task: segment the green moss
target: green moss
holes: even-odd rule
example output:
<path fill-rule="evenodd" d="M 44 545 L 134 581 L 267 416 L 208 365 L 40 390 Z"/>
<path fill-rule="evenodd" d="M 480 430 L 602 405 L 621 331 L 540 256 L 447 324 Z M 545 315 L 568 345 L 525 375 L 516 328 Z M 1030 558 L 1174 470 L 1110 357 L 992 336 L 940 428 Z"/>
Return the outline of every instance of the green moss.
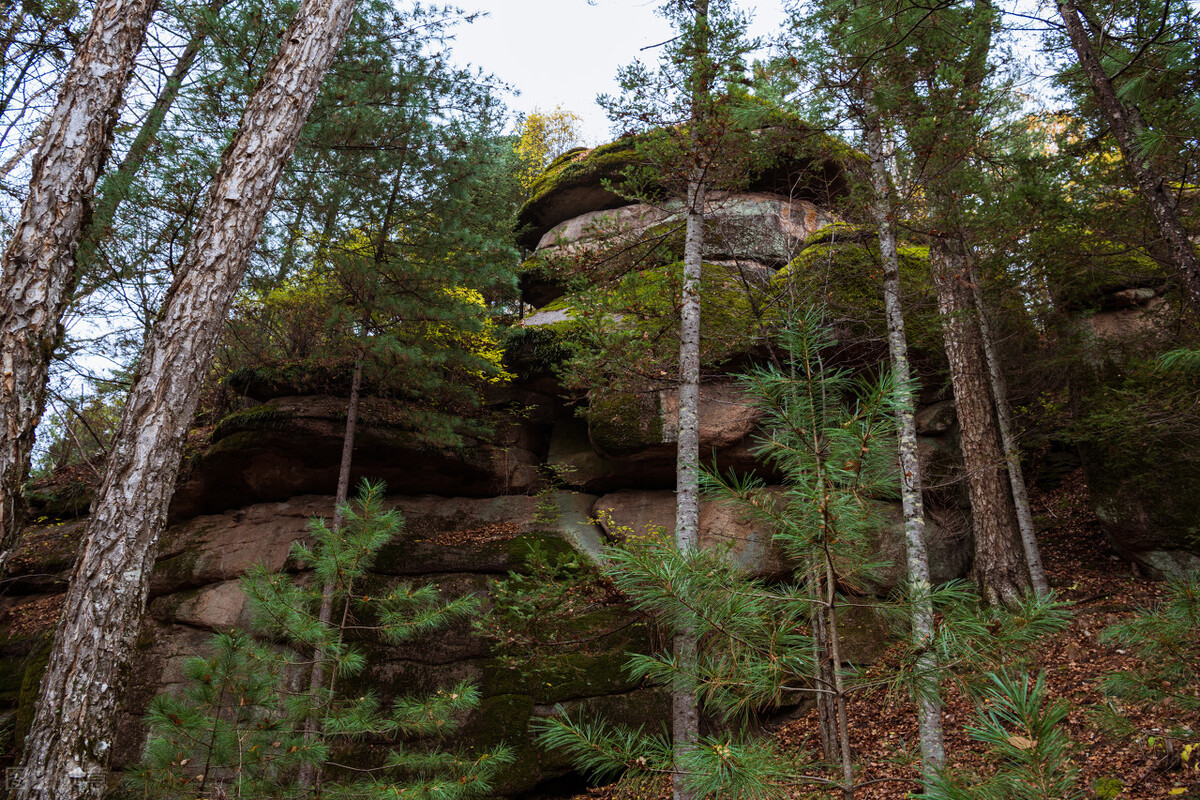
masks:
<path fill-rule="evenodd" d="M 1099 238 L 1087 231 L 1077 230 L 1055 231 L 1036 233 L 1033 245 L 1044 257 L 1043 269 L 1050 277 L 1052 291 L 1058 304 L 1066 310 L 1095 310 L 1105 306 L 1110 294 L 1125 289 L 1159 286 L 1169 280 L 1162 265 L 1141 249 Z"/>
<path fill-rule="evenodd" d="M 49 480 L 27 486 L 24 492 L 24 496 L 34 516 L 58 520 L 67 520 L 82 516 L 87 513 L 95 490 L 95 474 L 79 471 L 67 480 L 60 480 L 52 476 Z"/>
<path fill-rule="evenodd" d="M 841 222 L 836 222 L 818 229 L 808 236 L 801 247 L 801 251 L 817 245 L 841 243 L 854 243 L 861 244 L 873 242 L 877 238 L 876 227 L 869 225 L 864 225 Z"/>
<path fill-rule="evenodd" d="M 638 682 L 630 677 L 626 668 L 629 652 L 650 652 L 650 638 L 645 622 L 630 623 L 630 611 L 622 607 L 600 609 L 571 620 L 569 631 L 574 640 L 586 643 L 572 646 L 569 650 L 551 652 L 537 660 L 533 669 L 510 669 L 508 663 L 497 660 L 490 662 L 485 669 L 483 688 L 486 694 L 529 694 L 541 706 L 589 697 L 627 692 L 636 687 Z"/>
<path fill-rule="evenodd" d="M 39 694 L 41 681 L 49 662 L 53 637 L 52 632 L 47 632 L 24 660 L 24 665 L 18 697 L 14 728 L 14 741 L 23 741 L 31 726 L 35 710 L 35 705 Z"/>
<path fill-rule="evenodd" d="M 1200 555 L 1200 461 L 1194 456 L 1200 449 L 1200 431 L 1195 424 L 1195 398 L 1200 389 L 1200 376 L 1157 368 L 1152 359 L 1122 365 L 1118 377 L 1099 376 L 1081 401 L 1074 433 L 1084 456 L 1084 466 L 1093 507 L 1118 551 L 1138 560 L 1141 552 L 1178 550 Z"/>
<path fill-rule="evenodd" d="M 875 238 L 859 234 L 839 240 L 836 230 L 828 232 L 829 226 L 814 234 L 815 243 L 807 247 L 775 277 L 775 283 L 800 305 L 819 304 L 826 307 L 834 320 L 844 324 L 853 338 L 884 341 L 887 334 L 884 300 L 882 267 Z M 930 257 L 928 245 L 905 244 L 898 247 L 901 290 L 904 297 L 908 341 L 916 357 L 940 354 L 943 348 L 939 317 L 930 274 Z"/>
<path fill-rule="evenodd" d="M 563 189 L 582 186 L 600 186 L 606 181 L 615 182 L 619 191 L 626 168 L 640 164 L 639 145 L 643 146 L 648 137 L 628 136 L 592 149 L 579 148 L 566 153 L 554 160 L 534 182 L 530 189 L 530 197 L 519 213 L 519 218 L 523 220 L 550 195 Z"/>
<path fill-rule="evenodd" d="M 587 413 L 589 435 L 596 448 L 607 457 L 615 458 L 636 453 L 649 447 L 661 444 L 663 440 L 663 425 L 656 393 L 609 391 L 601 389 L 592 393 Z"/>
<path fill-rule="evenodd" d="M 746 171 L 741 181 L 731 175 L 731 182 L 756 191 L 768 191 L 815 201 L 828 206 L 834 199 L 848 193 L 852 175 L 866 176 L 870 164 L 865 155 L 805 123 L 800 117 L 751 98 L 745 98 L 755 129 L 744 140 L 742 158 Z M 625 137 L 597 148 L 570 152 L 553 161 L 531 187 L 530 197 L 518 214 L 523 243 L 532 248 L 545 232 L 568 217 L 550 210 L 555 198 L 575 189 L 608 189 L 615 194 L 609 208 L 620 204 L 618 195 L 635 191 L 640 196 L 658 197 L 666 190 L 661 181 L 644 174 L 633 177 L 634 173 L 644 172 L 645 153 L 660 142 L 671 141 L 666 131 L 660 130 Z"/>

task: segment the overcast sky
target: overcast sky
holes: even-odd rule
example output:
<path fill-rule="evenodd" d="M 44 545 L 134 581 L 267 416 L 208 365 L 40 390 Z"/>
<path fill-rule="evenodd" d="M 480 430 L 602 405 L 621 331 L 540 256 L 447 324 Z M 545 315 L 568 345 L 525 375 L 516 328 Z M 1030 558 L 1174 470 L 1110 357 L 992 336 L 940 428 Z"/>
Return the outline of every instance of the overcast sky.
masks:
<path fill-rule="evenodd" d="M 655 13 L 659 0 L 593 0 L 594 6 L 586 0 L 464 0 L 463 9 L 484 8 L 490 15 L 468 26 L 460 25 L 455 48 L 456 61 L 477 65 L 513 86 L 521 94 L 508 100 L 516 111 L 551 110 L 559 103 L 583 117 L 588 144 L 599 144 L 610 139 L 609 122 L 595 102 L 597 94 L 618 92 L 615 80 L 618 68 L 639 58 L 657 62 L 657 50 L 639 52 L 640 48 L 661 43 L 672 35 L 669 24 Z M 785 15 L 777 0 L 772 0 L 754 13 L 751 35 L 765 36 L 777 32 Z M 750 2 L 741 6 L 752 10 Z"/>

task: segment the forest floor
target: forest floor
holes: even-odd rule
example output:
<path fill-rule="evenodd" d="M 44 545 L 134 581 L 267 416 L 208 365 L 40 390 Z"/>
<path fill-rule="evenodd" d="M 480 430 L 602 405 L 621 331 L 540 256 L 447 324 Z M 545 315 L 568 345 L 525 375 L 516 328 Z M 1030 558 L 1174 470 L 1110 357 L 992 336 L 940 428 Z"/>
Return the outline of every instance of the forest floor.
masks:
<path fill-rule="evenodd" d="M 1065 727 L 1073 743 L 1071 759 L 1078 772 L 1081 797 L 1127 800 L 1170 798 L 1200 800 L 1200 768 L 1188 769 L 1162 742 L 1167 723 L 1154 709 L 1127 710 L 1141 735 L 1112 736 L 1096 723 L 1090 710 L 1105 702 L 1098 684 L 1108 674 L 1137 667 L 1137 657 L 1099 639 L 1100 631 L 1135 614 L 1139 608 L 1153 607 L 1162 596 L 1163 584 L 1143 577 L 1113 552 L 1089 506 L 1083 475 L 1077 470 L 1056 491 L 1031 493 L 1044 563 L 1051 585 L 1060 598 L 1071 601 L 1073 616 L 1067 629 L 1042 642 L 1030 655 L 1029 674 L 1043 672 L 1049 700 L 1062 699 L 1071 704 Z M 918 790 L 919 766 L 915 710 L 911 702 L 886 698 L 885 693 L 859 694 L 848 706 L 851 745 L 858 767 L 856 800 L 899 800 Z M 970 738 L 965 728 L 976 721 L 970 700 L 950 687 L 947 691 L 944 725 L 950 766 L 985 774 L 988 770 L 984 747 Z M 820 750 L 815 709 L 777 728 L 776 741 L 786 750 L 812 753 Z M 664 781 L 659 792 L 606 787 L 590 790 L 593 800 L 658 800 L 670 797 Z M 809 788 L 795 797 L 825 797 Z M 888 670 L 887 657 L 873 669 Z"/>

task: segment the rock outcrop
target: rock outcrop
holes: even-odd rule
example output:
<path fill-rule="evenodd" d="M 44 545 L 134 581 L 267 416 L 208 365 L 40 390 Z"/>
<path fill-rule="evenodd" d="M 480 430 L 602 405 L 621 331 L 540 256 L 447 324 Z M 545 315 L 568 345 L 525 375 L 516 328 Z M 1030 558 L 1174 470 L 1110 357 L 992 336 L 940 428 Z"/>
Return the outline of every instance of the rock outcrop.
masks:
<path fill-rule="evenodd" d="M 565 263 L 613 246 L 653 253 L 647 263 L 626 263 L 611 275 L 633 281 L 669 281 L 679 253 L 678 209 L 631 203 L 611 188 L 637 150 L 626 140 L 591 151 L 569 153 L 556 161 L 522 213 L 522 241 L 535 249 L 523 280 L 526 302 L 538 306 L 510 336 L 509 362 L 519 378 L 488 401 L 489 432 L 475 432 L 454 448 L 421 446 L 402 408 L 373 397 L 361 409 L 353 474 L 387 481 L 390 501 L 407 519 L 403 534 L 380 555 L 371 579 L 384 587 L 402 580 L 433 583 L 445 597 L 488 592 L 495 581 L 523 568 L 530 548 L 597 559 L 604 543 L 674 523 L 675 392 L 668 372 L 606 383 L 568 399 L 552 367 L 566 355 L 584 303 L 574 303 L 561 270 Z M 223 420 L 184 472 L 160 552 L 139 652 L 124 700 L 125 715 L 115 749 L 117 767 L 131 764 L 140 755 L 142 711 L 155 692 L 179 687 L 183 660 L 204 649 L 211 633 L 252 624 L 237 580 L 254 564 L 291 571 L 290 546 L 305 537 L 309 517 L 330 515 L 347 401 L 332 393 L 297 395 L 284 379 L 246 378 L 247 407 Z M 749 179 L 745 193 L 713 196 L 705 332 L 711 343 L 701 395 L 701 447 L 720 467 L 774 477 L 751 451 L 761 418 L 729 374 L 768 352 L 770 327 L 779 323 L 777 296 L 824 270 L 832 236 L 843 243 L 831 204 L 847 183 L 836 145 L 804 128 L 772 139 L 780 154 Z M 649 625 L 625 608 L 611 608 L 580 622 L 592 644 L 561 665 L 532 678 L 495 658 L 489 640 L 466 624 L 402 647 L 372 646 L 370 671 L 362 678 L 384 699 L 469 678 L 481 686 L 483 705 L 465 721 L 459 743 L 482 748 L 503 741 L 518 750 L 518 764 L 502 776 L 497 792 L 517 795 L 571 770 L 564 760 L 533 745 L 528 724 L 558 705 L 656 726 L 667 712 L 663 692 L 631 680 L 622 668 L 625 652 L 652 647 Z M 9 594 L 0 601 L 4 630 L 0 706 L 21 738 L 80 525 L 70 522 L 32 530 L 10 572 Z M 701 536 L 751 575 L 770 580 L 788 577 L 789 568 L 765 531 L 717 503 L 704 504 Z M 938 580 L 962 577 L 969 567 L 971 544 L 958 492 L 940 487 L 930 493 L 941 524 L 930 524 L 932 562 Z M 920 414 L 923 454 L 940 482 L 957 479 L 957 428 L 951 403 L 933 397 Z M 903 539 L 897 502 L 881 497 L 875 554 L 893 564 L 863 591 L 885 594 L 900 581 Z M 884 627 L 867 609 L 845 623 L 848 659 L 869 664 L 884 645 Z M 863 286 L 872 280 L 860 243 L 846 239 L 856 249 L 837 287 Z M 838 354 L 852 364 L 878 363 L 878 340 Z M 649 295 L 673 315 L 674 296 L 652 287 Z M 922 254 L 908 252 L 914 271 Z"/>

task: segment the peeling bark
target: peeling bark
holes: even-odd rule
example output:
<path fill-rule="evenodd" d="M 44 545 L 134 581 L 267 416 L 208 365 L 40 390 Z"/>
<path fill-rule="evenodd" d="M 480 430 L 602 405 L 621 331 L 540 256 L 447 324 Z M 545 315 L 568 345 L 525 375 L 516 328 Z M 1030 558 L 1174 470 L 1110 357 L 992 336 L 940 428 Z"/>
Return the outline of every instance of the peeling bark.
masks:
<path fill-rule="evenodd" d="M 96 4 L 88 34 L 74 54 L 55 107 L 32 163 L 30 190 L 0 266 L 0 421 L 4 434 L 0 452 L 0 571 L 14 548 L 20 527 L 20 494 L 27 470 L 35 429 L 44 410 L 50 358 L 60 336 L 60 322 L 75 283 L 75 251 L 88 216 L 90 198 L 110 145 L 123 91 L 145 37 L 156 0 L 102 0 Z"/>
<path fill-rule="evenodd" d="M 974 574 L 985 603 L 1009 605 L 1016 603 L 1030 585 L 1022 554 L 1011 493 L 1002 473 L 1004 462 L 971 293 L 965 248 L 961 235 L 945 234 L 933 238 L 930 250 L 946 353 L 949 363 L 956 410 L 961 428 L 961 447 L 966 470 L 975 540 Z"/>
<path fill-rule="evenodd" d="M 85 532 L 13 794 L 15 800 L 101 798 L 119 692 L 116 687 L 136 642 L 158 543 L 179 466 L 184 438 L 192 423 L 201 390 L 230 303 L 244 273 L 248 256 L 260 233 L 280 175 L 295 146 L 323 78 L 350 23 L 354 0 L 304 0 L 262 82 L 245 109 L 237 134 L 227 150 L 159 318 L 148 341 Z"/>

